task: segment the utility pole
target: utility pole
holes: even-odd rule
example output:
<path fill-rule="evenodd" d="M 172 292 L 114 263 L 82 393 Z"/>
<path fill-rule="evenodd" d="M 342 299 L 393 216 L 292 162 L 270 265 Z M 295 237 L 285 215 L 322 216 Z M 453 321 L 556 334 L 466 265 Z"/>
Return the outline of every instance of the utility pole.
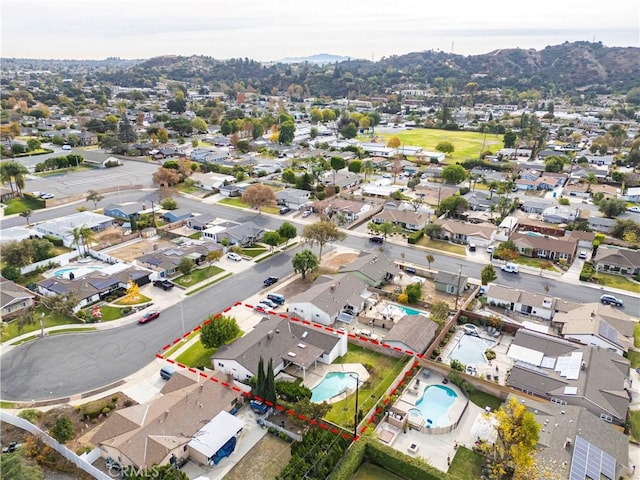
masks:
<path fill-rule="evenodd" d="M 455 304 L 455 308 L 456 312 L 458 310 L 458 306 L 460 294 L 461 282 L 461 275 L 463 266 L 462 264 L 458 264 L 459 267 L 458 272 L 458 278 L 456 294 Z"/>

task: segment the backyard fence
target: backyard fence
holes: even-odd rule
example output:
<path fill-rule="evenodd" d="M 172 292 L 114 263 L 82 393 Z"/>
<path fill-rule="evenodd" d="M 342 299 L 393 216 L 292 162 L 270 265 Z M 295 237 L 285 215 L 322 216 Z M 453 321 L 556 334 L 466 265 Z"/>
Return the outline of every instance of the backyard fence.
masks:
<path fill-rule="evenodd" d="M 112 480 L 110 476 L 93 466 L 89 461 L 90 458 L 97 458 L 96 454 L 92 451 L 86 456 L 79 456 L 63 445 L 62 445 L 39 428 L 26 420 L 3 411 L 0 411 L 0 421 L 4 422 L 26 431 L 37 437 L 62 456 L 90 475 L 99 480 Z"/>

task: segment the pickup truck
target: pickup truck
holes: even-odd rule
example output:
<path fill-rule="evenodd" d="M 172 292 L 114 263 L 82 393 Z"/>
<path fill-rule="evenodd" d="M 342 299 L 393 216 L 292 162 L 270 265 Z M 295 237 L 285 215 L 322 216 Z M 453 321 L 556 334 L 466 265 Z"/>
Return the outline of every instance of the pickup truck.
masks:
<path fill-rule="evenodd" d="M 169 290 L 174 287 L 174 285 L 171 281 L 164 279 L 158 279 L 153 282 L 153 285 L 156 287 L 162 288 L 166 291 L 167 290 Z"/>

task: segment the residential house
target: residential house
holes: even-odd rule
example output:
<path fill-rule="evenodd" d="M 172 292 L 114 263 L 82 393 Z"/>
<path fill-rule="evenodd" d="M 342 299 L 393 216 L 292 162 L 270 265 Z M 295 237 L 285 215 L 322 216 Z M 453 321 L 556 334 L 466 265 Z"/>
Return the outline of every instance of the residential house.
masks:
<path fill-rule="evenodd" d="M 545 235 L 549 235 L 557 237 L 561 237 L 565 235 L 565 231 L 564 227 L 555 224 L 547 223 L 538 220 L 521 217 L 517 219 L 517 230 L 524 232 L 533 232 Z"/>
<path fill-rule="evenodd" d="M 421 183 L 415 186 L 415 194 L 422 199 L 425 204 L 432 206 L 438 206 L 442 200 L 451 196 L 457 193 L 460 189 L 454 186 L 438 185 L 425 184 Z"/>
<path fill-rule="evenodd" d="M 544 210 L 542 214 L 542 218 L 544 222 L 557 224 L 562 223 L 568 224 L 576 219 L 577 214 L 577 210 L 566 206 L 557 206 L 550 207 Z"/>
<path fill-rule="evenodd" d="M 424 150 L 420 149 L 422 150 L 415 152 L 416 163 L 429 163 L 427 164 L 436 163 L 440 163 L 445 161 L 446 157 L 445 153 Z"/>
<path fill-rule="evenodd" d="M 211 242 L 191 241 L 174 248 L 166 248 L 152 251 L 144 254 L 136 258 L 137 262 L 154 271 L 162 278 L 168 278 L 178 274 L 178 266 L 183 258 L 190 258 L 197 265 L 206 260 L 207 254 L 211 251 L 221 250 L 223 247 Z"/>
<path fill-rule="evenodd" d="M 363 215 L 367 214 L 371 210 L 372 206 L 370 203 L 366 203 L 362 201 L 350 200 L 334 197 L 326 202 L 326 208 L 325 212 L 328 217 L 331 218 L 335 215 L 344 215 L 345 220 L 349 223 L 356 221 Z"/>
<path fill-rule="evenodd" d="M 435 290 L 439 292 L 446 293 L 452 295 L 460 295 L 466 289 L 468 278 L 467 276 L 455 273 L 439 270 L 434 279 L 435 285 Z"/>
<path fill-rule="evenodd" d="M 163 219 L 170 223 L 174 223 L 191 218 L 192 214 L 190 210 L 183 208 L 177 208 L 177 209 L 165 211 L 162 215 Z"/>
<path fill-rule="evenodd" d="M 565 186 L 562 191 L 563 195 L 572 197 L 587 198 L 591 197 L 591 192 L 590 185 L 586 182 L 580 182 L 578 183 L 572 183 Z"/>
<path fill-rule="evenodd" d="M 108 216 L 87 211 L 84 211 L 36 224 L 33 228 L 39 236 L 49 235 L 61 239 L 66 247 L 71 248 L 74 243 L 74 237 L 73 230 L 77 228 L 89 228 L 95 232 L 99 232 L 111 227 L 114 223 L 114 218 Z"/>
<path fill-rule="evenodd" d="M 608 305 L 604 305 L 599 302 L 578 305 L 574 308 L 567 311 L 558 313 L 553 320 L 553 324 L 559 327 L 561 336 L 565 338 L 574 340 L 586 345 L 599 346 L 615 352 L 619 355 L 625 354 L 633 344 L 633 336 L 634 328 L 637 324 L 638 319 L 630 316 L 618 309 Z"/>
<path fill-rule="evenodd" d="M 434 222 L 442 227 L 442 231 L 440 238 L 457 243 L 465 244 L 474 243 L 480 247 L 486 246 L 492 243 L 495 237 L 498 228 L 494 224 L 482 223 L 477 224 L 449 219 L 440 219 Z"/>
<path fill-rule="evenodd" d="M 141 214 L 149 213 L 153 212 L 151 208 L 147 209 L 146 203 L 142 202 L 127 202 L 129 203 L 117 204 L 110 204 L 104 207 L 104 215 L 119 219 L 129 220 L 130 218 L 139 219 Z M 158 207 L 154 205 L 154 210 L 158 211 Z"/>
<path fill-rule="evenodd" d="M 595 233 L 577 230 L 565 231 L 565 236 L 578 240 L 577 244 L 578 248 L 584 248 L 590 250 L 593 248 L 593 243 L 595 239 Z"/>
<path fill-rule="evenodd" d="M 226 224 L 216 225 L 210 228 L 203 230 L 202 238 L 208 240 L 219 243 L 226 239 L 229 245 L 235 245 L 244 246 L 255 243 L 260 240 L 265 232 L 265 229 L 252 222 L 247 222 L 240 224 L 236 224 L 231 221 Z"/>
<path fill-rule="evenodd" d="M 20 226 L 15 226 L 0 230 L 0 244 L 16 241 L 18 242 L 29 238 L 33 238 L 37 236 L 35 231 L 33 229 Z"/>
<path fill-rule="evenodd" d="M 79 145 L 82 146 L 86 146 L 97 145 L 98 143 L 98 136 L 94 132 L 84 131 L 78 135 Z"/>
<path fill-rule="evenodd" d="M 221 195 L 228 198 L 235 197 L 241 197 L 242 193 L 241 189 L 238 185 L 234 184 L 228 184 L 226 185 L 220 185 L 218 188 Z"/>
<path fill-rule="evenodd" d="M 418 212 L 408 210 L 388 209 L 386 208 L 374 216 L 372 221 L 377 224 L 380 224 L 388 221 L 403 228 L 403 229 L 415 231 L 422 230 L 429 222 L 430 215 L 426 213 Z"/>
<path fill-rule="evenodd" d="M 387 147 L 383 144 L 375 143 L 361 143 L 360 146 L 366 153 L 373 157 L 377 157 L 390 158 L 396 155 L 396 149 L 394 148 Z"/>
<path fill-rule="evenodd" d="M 640 203 L 640 187 L 629 187 L 623 197 L 626 201 Z"/>
<path fill-rule="evenodd" d="M 597 193 L 602 193 L 605 198 L 618 198 L 621 194 L 621 189 L 615 186 L 602 183 L 603 184 L 595 184 L 591 185 L 591 194 L 594 195 Z"/>
<path fill-rule="evenodd" d="M 435 337 L 438 327 L 436 323 L 422 315 L 405 315 L 395 322 L 391 328 L 386 334 L 384 339 L 384 343 L 394 349 L 399 349 L 404 352 L 411 352 L 417 354 L 421 354 L 425 352 Z"/>
<path fill-rule="evenodd" d="M 629 397 L 625 387 L 630 371 L 630 364 L 628 360 L 605 348 L 587 346 L 526 329 L 519 328 L 506 354 L 513 360 L 513 366 L 507 380 L 508 386 L 532 395 L 541 397 L 560 404 L 582 406 L 604 421 L 620 425 L 626 421 Z"/>
<path fill-rule="evenodd" d="M 342 317 L 338 320 L 349 322 L 351 318 L 363 310 L 365 301 L 371 294 L 367 290 L 367 285 L 350 273 L 343 273 L 335 275 L 322 275 L 305 291 L 291 298 L 289 302 L 289 311 L 294 315 L 305 320 L 326 326 L 331 325 L 337 320 L 340 314 L 345 313 L 349 317 Z"/>
<path fill-rule="evenodd" d="M 173 457 L 180 460 L 187 457 L 189 443 L 196 438 L 211 446 L 223 444 L 234 434 L 226 429 L 218 429 L 218 435 L 212 436 L 199 434 L 210 421 L 217 418 L 220 413 L 232 411 L 241 401 L 241 387 L 225 388 L 219 384 L 229 381 L 226 376 L 214 372 L 208 376 L 216 379 L 216 383 L 181 368 L 169 379 L 160 392 L 160 396 L 148 402 L 121 409 L 114 410 L 93 436 L 91 441 L 100 448 L 101 455 L 105 458 L 110 457 L 123 467 L 149 468 L 155 465 L 168 465 Z M 195 456 L 195 460 L 199 461 L 201 457 Z"/>
<path fill-rule="evenodd" d="M 557 201 L 553 199 L 535 198 L 531 199 L 527 198 L 527 200 L 521 205 L 521 210 L 527 213 L 542 214 L 544 210 L 550 207 L 557 205 Z"/>
<path fill-rule="evenodd" d="M 195 215 L 187 219 L 186 226 L 195 230 L 201 231 L 211 227 L 216 217 L 215 215 L 208 213 L 204 213 Z"/>
<path fill-rule="evenodd" d="M 485 212 L 490 211 L 492 206 L 497 204 L 500 197 L 497 195 L 492 195 L 491 192 L 479 190 L 475 190 L 477 191 L 469 192 L 463 196 L 467 201 L 469 205 L 469 209 L 473 211 L 481 211 Z"/>
<path fill-rule="evenodd" d="M 398 267 L 393 260 L 384 255 L 380 254 L 361 252 L 357 258 L 349 264 L 341 266 L 339 270 L 340 273 L 349 273 L 356 278 L 371 287 L 379 288 L 393 280 L 394 276 L 398 273 Z"/>
<path fill-rule="evenodd" d="M 614 155 L 605 155 L 601 156 L 591 155 L 583 155 L 587 160 L 591 164 L 601 166 L 611 166 L 614 162 Z"/>
<path fill-rule="evenodd" d="M 559 480 L 572 480 L 588 478 L 607 479 L 623 478 L 631 471 L 628 445 L 629 437 L 613 426 L 604 425 L 602 420 L 582 406 L 567 405 L 521 397 L 511 394 L 506 399 L 507 403 L 514 397 L 530 412 L 535 416 L 535 420 L 540 426 L 537 445 L 533 455 L 539 470 L 553 472 L 553 477 Z"/>
<path fill-rule="evenodd" d="M 552 320 L 557 314 L 567 312 L 578 307 L 579 304 L 556 297 L 548 295 L 534 293 L 519 289 L 497 284 L 489 284 L 486 295 L 488 304 L 521 314 L 540 318 L 544 320 Z"/>
<path fill-rule="evenodd" d="M 90 270 L 84 274 L 73 271 L 65 276 L 55 276 L 36 282 L 38 293 L 44 296 L 67 295 L 73 292 L 77 295 L 79 302 L 74 310 L 76 311 L 90 304 L 100 300 L 117 290 L 127 288 L 131 280 L 140 286 L 149 283 L 152 271 L 136 267 L 132 267 L 123 263 L 117 263 L 105 267 L 99 271 Z"/>
<path fill-rule="evenodd" d="M 276 192 L 276 198 L 279 205 L 284 205 L 294 210 L 300 210 L 302 207 L 310 204 L 310 191 L 293 188 L 286 188 Z"/>
<path fill-rule="evenodd" d="M 589 228 L 598 232 L 605 233 L 609 233 L 616 223 L 618 219 L 607 218 L 605 217 L 589 216 L 587 220 Z"/>
<path fill-rule="evenodd" d="M 249 332 L 232 343 L 219 348 L 211 358 L 214 369 L 241 381 L 245 381 L 256 375 L 260 359 L 262 358 L 265 366 L 272 360 L 274 376 L 291 366 L 296 372 L 301 371 L 304 378 L 307 371 L 315 367 L 318 363 L 329 364 L 347 353 L 347 336 L 311 327 L 300 322 L 292 321 L 275 316 L 265 317 Z"/>
<path fill-rule="evenodd" d="M 529 257 L 546 259 L 557 262 L 563 260 L 567 263 L 571 263 L 576 254 L 577 244 L 577 239 L 569 237 L 563 237 L 559 238 L 542 235 L 531 232 L 513 232 L 509 238 L 517 246 L 519 254 Z"/>
<path fill-rule="evenodd" d="M 605 245 L 600 245 L 593 259 L 593 263 L 596 271 L 600 272 L 634 276 L 640 274 L 640 251 Z"/>
<path fill-rule="evenodd" d="M 348 189 L 357 185 L 361 182 L 361 178 L 358 174 L 342 169 L 334 173 L 329 171 L 323 178 L 323 183 L 326 185 L 334 185 L 338 186 L 341 190 Z"/>
<path fill-rule="evenodd" d="M 5 322 L 17 316 L 34 305 L 36 296 L 26 288 L 16 284 L 12 281 L 0 277 L 0 320 Z"/>
<path fill-rule="evenodd" d="M 101 168 L 105 168 L 109 164 L 118 165 L 122 165 L 122 160 L 115 156 L 111 154 L 107 153 L 103 153 L 99 151 L 87 150 L 82 150 L 81 154 L 83 158 L 83 163 Z"/>

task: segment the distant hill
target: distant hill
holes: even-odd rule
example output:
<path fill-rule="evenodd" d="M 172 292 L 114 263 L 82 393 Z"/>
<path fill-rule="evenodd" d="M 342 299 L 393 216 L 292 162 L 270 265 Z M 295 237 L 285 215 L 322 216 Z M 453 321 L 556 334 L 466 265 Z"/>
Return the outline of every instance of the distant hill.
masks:
<path fill-rule="evenodd" d="M 324 53 L 320 53 L 306 57 L 287 57 L 274 62 L 272 63 L 282 63 L 286 64 L 297 63 L 302 63 L 325 64 L 348 61 L 352 59 L 352 57 L 328 54 Z"/>

